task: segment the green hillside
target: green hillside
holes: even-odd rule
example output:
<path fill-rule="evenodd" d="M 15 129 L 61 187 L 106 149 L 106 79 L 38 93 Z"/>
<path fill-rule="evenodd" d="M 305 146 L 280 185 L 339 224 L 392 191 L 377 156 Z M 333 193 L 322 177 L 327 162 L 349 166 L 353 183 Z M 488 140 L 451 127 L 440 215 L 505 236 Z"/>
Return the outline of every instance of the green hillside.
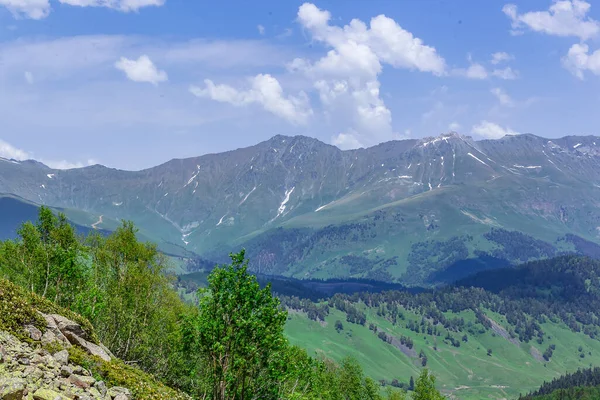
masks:
<path fill-rule="evenodd" d="M 438 387 L 451 398 L 466 399 L 495 398 L 515 398 L 564 373 L 600 364 L 599 326 L 597 316 L 600 263 L 583 258 L 568 257 L 527 264 L 516 269 L 485 272 L 459 283 L 466 286 L 413 295 L 403 292 L 385 292 L 378 294 L 337 295 L 325 302 L 317 303 L 284 296 L 283 301 L 290 311 L 285 331 L 292 342 L 307 349 L 313 354 L 321 354 L 339 360 L 349 355 L 355 356 L 369 376 L 388 385 L 407 386 L 409 376 L 416 377 L 425 364 L 438 378 Z M 481 287 L 468 287 L 474 283 Z"/>

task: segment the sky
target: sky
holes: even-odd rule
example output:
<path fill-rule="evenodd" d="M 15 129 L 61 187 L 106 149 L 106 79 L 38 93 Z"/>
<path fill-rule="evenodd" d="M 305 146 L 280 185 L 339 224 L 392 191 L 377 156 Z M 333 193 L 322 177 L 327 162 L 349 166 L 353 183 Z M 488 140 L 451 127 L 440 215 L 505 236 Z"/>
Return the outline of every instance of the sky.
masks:
<path fill-rule="evenodd" d="M 55 168 L 75 168 L 98 163 L 116 168 L 138 170 L 168 161 L 249 146 L 279 134 L 311 136 L 344 149 L 373 146 L 383 141 L 434 136 L 451 131 L 481 139 L 499 138 L 507 134 L 530 133 L 545 137 L 600 134 L 600 5 L 580 0 L 475 1 L 471 0 L 407 0 L 285 1 L 275 0 L 206 2 L 185 0 L 0 0 L 0 157 L 20 160 L 33 158 Z"/>

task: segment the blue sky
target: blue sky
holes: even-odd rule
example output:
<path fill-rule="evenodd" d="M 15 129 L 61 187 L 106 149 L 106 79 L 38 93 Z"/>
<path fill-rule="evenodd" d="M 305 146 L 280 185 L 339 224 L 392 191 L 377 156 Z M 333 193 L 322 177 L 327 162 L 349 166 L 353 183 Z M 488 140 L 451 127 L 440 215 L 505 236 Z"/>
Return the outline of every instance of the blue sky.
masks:
<path fill-rule="evenodd" d="M 176 0 L 0 0 L 0 156 L 8 158 L 34 158 L 56 167 L 65 168 L 98 163 L 125 169 L 142 169 L 168 160 L 245 147 L 279 134 L 312 136 L 345 149 L 373 145 L 387 140 L 433 136 L 452 130 L 478 138 L 497 138 L 509 133 L 532 133 L 546 137 L 597 134 L 600 123 L 600 7 L 581 0 L 474 1 L 470 0 L 384 1 L 240 1 L 208 2 Z"/>

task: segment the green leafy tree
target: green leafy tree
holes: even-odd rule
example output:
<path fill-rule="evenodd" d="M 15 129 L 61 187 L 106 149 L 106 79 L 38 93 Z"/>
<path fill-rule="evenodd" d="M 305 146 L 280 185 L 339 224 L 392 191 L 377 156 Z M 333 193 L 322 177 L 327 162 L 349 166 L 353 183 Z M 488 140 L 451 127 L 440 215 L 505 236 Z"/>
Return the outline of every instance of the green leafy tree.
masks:
<path fill-rule="evenodd" d="M 416 382 L 414 392 L 412 396 L 413 400 L 442 400 L 446 398 L 435 388 L 435 376 L 429 373 L 428 369 L 423 369 L 419 377 Z"/>
<path fill-rule="evenodd" d="M 400 390 L 394 389 L 388 387 L 386 391 L 387 399 L 390 400 L 405 400 L 406 398 L 406 394 L 405 392 Z"/>
<path fill-rule="evenodd" d="M 278 387 L 277 382 L 284 370 L 285 352 L 287 344 L 283 331 L 287 315 L 280 307 L 278 299 L 273 297 L 269 285 L 262 290 L 255 277 L 247 272 L 248 263 L 243 250 L 239 253 L 230 255 L 232 261 L 230 265 L 215 268 L 208 278 L 208 288 L 199 290 L 199 313 L 188 323 L 185 338 L 189 351 L 200 357 L 201 365 L 193 372 L 202 376 L 213 400 L 260 398 L 264 399 L 277 398 Z"/>
<path fill-rule="evenodd" d="M 93 267 L 89 274 L 90 283 L 74 306 L 75 310 L 87 318 L 93 323 L 102 342 L 118 357 L 128 361 L 133 361 L 167 381 L 180 381 L 173 375 L 180 369 L 174 365 L 182 362 L 181 345 L 180 318 L 187 308 L 173 289 L 173 279 L 167 274 L 168 264 L 166 257 L 160 252 L 154 244 L 140 242 L 137 238 L 137 230 L 132 222 L 125 222 L 108 237 L 94 235 L 88 239 Z"/>
<path fill-rule="evenodd" d="M 65 215 L 61 213 L 56 216 L 49 208 L 42 206 L 39 211 L 37 223 L 26 222 L 18 229 L 18 238 L 14 241 L 7 241 L 2 244 L 0 252 L 0 272 L 3 276 L 24 287 L 63 306 L 70 306 L 82 289 L 86 285 L 88 268 L 86 261 L 85 247 L 81 245 L 80 241 Z"/>

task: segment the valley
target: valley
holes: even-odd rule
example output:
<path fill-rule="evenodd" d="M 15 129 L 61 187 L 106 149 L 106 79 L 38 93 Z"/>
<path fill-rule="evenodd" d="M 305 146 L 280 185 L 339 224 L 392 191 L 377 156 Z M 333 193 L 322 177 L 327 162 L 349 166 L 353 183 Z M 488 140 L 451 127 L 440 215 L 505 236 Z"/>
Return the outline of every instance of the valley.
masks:
<path fill-rule="evenodd" d="M 148 170 L 129 172 L 99 166 L 57 171 L 33 161 L 0 163 L 0 214 L 3 239 L 24 235 L 20 224 L 35 219 L 41 205 L 65 216 L 81 237 L 100 233 L 100 244 L 135 222 L 137 239 L 155 243 L 166 258 L 165 273 L 176 273 L 175 288 L 188 305 L 198 302 L 197 289 L 209 286 L 216 265 L 227 263 L 227 255 L 245 247 L 249 270 L 256 275 L 261 286 L 270 285 L 286 310 L 285 335 L 290 344 L 306 350 L 307 356 L 346 365 L 349 355 L 380 390 L 411 390 L 425 368 L 435 376 L 439 392 L 452 399 L 514 399 L 565 373 L 600 364 L 600 328 L 594 307 L 600 307 L 598 292 L 600 246 L 598 239 L 600 186 L 593 181 L 600 175 L 599 149 L 595 148 L 595 137 L 570 137 L 548 140 L 531 135 L 480 141 L 452 133 L 429 139 L 389 142 L 367 149 L 343 151 L 310 138 L 277 136 L 254 147 L 189 159 L 172 161 Z"/>

